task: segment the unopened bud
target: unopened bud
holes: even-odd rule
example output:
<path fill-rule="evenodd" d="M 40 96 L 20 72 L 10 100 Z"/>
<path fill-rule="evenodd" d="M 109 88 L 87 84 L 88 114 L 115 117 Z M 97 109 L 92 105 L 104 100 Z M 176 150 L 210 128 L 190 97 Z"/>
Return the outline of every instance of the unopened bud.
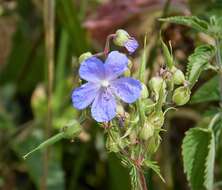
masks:
<path fill-rule="evenodd" d="M 79 63 L 81 63 L 87 59 L 93 56 L 91 52 L 86 52 L 82 54 L 79 56 Z"/>
<path fill-rule="evenodd" d="M 118 29 L 115 34 L 117 35 L 115 36 L 113 41 L 115 45 L 123 47 L 124 45 L 125 47 L 125 43 L 130 39 L 130 35 L 124 30 L 122 29 Z"/>
<path fill-rule="evenodd" d="M 158 95 L 161 88 L 165 89 L 166 88 L 166 84 L 164 80 L 160 77 L 153 77 L 149 82 L 149 86 L 151 90 L 155 92 L 156 95 Z"/>
<path fill-rule="evenodd" d="M 145 112 L 147 115 L 151 113 L 154 109 L 156 104 L 157 103 L 153 102 L 153 100 L 149 98 L 143 100 L 143 105 Z"/>
<path fill-rule="evenodd" d="M 148 120 L 149 122 L 153 124 L 156 128 L 161 128 L 163 126 L 164 122 L 164 115 L 162 111 L 158 111 L 160 112 L 153 112 L 153 113 L 149 115 Z"/>
<path fill-rule="evenodd" d="M 141 139 L 146 141 L 147 140 L 151 137 L 153 136 L 154 132 L 154 127 L 150 122 L 146 122 L 140 132 L 140 137 Z"/>
<path fill-rule="evenodd" d="M 179 87 L 174 91 L 172 99 L 173 101 L 176 105 L 181 105 L 179 106 L 186 104 L 190 99 L 190 95 L 191 93 L 189 88 L 187 87 L 181 86 L 183 87 Z"/>
<path fill-rule="evenodd" d="M 178 69 L 176 69 L 176 70 L 173 74 L 173 78 L 174 84 L 179 85 L 183 84 L 185 81 L 185 77 L 182 71 Z"/>
<path fill-rule="evenodd" d="M 162 139 L 158 136 L 160 135 L 155 135 L 151 137 L 150 137 L 149 141 L 147 147 L 148 145 L 148 154 L 150 155 L 154 154 L 157 150 L 160 144 L 160 139 Z"/>

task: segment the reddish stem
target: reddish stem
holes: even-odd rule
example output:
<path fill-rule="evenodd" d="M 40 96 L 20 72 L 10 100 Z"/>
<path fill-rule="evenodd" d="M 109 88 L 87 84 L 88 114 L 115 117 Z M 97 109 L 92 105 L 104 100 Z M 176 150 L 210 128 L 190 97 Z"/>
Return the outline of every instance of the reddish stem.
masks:
<path fill-rule="evenodd" d="M 142 189 L 143 190 L 148 190 L 146 183 L 146 180 L 142 170 L 139 168 L 138 170 L 140 182 Z"/>
<path fill-rule="evenodd" d="M 94 54 L 94 56 L 98 56 L 96 57 L 100 56 L 104 56 L 103 55 L 107 56 L 110 50 L 110 40 L 116 36 L 116 34 L 110 34 L 109 36 L 108 34 L 106 41 L 104 49 L 104 51 L 99 53 Z"/>

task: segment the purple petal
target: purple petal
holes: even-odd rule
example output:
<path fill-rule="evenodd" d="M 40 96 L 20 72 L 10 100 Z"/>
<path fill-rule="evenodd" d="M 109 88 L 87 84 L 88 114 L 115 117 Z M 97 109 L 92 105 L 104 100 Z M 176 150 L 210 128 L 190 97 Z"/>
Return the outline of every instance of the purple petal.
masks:
<path fill-rule="evenodd" d="M 120 53 L 117 51 L 111 51 L 113 52 L 109 53 L 108 57 L 105 62 L 105 68 L 106 78 L 107 80 L 111 80 L 115 79 L 121 75 L 122 75 L 125 70 L 127 69 L 128 59 L 125 54 Z"/>
<path fill-rule="evenodd" d="M 91 82 L 98 82 L 103 79 L 104 79 L 105 74 L 104 69 L 104 65 L 102 61 L 95 57 L 90 57 L 81 63 L 80 67 L 79 72 L 80 77 L 85 80 Z"/>
<path fill-rule="evenodd" d="M 72 94 L 72 98 L 73 106 L 78 109 L 83 109 L 87 107 L 88 105 L 92 103 L 92 102 L 95 98 L 99 91 L 100 86 L 96 84 L 89 82 L 84 84 L 78 88 L 74 89 L 73 93 Z"/>
<path fill-rule="evenodd" d="M 96 121 L 101 122 L 105 122 L 109 121 L 115 117 L 116 113 L 116 103 L 115 98 L 109 89 L 104 89 L 106 88 L 102 89 L 101 89 L 99 93 L 95 99 L 92 105 L 91 111 L 92 115 L 92 116 Z"/>
<path fill-rule="evenodd" d="M 113 90 L 115 94 L 125 102 L 127 103 L 131 103 L 135 101 L 140 97 L 141 89 L 142 89 L 141 84 L 139 81 L 129 77 L 125 77 L 123 78 L 117 79 L 113 81 L 112 80 L 111 86 L 112 92 Z"/>
<path fill-rule="evenodd" d="M 137 41 L 136 42 L 135 38 L 130 38 L 124 45 L 126 49 L 127 49 L 130 54 L 133 54 L 131 53 L 135 52 L 139 45 Z"/>

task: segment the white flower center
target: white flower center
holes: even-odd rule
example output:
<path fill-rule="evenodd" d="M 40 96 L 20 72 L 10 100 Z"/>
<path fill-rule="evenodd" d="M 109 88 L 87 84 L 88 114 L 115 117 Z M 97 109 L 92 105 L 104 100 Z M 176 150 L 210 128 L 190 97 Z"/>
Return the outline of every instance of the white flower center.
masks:
<path fill-rule="evenodd" d="M 101 86 L 104 87 L 108 87 L 109 85 L 109 81 L 105 80 L 102 80 L 101 82 Z"/>

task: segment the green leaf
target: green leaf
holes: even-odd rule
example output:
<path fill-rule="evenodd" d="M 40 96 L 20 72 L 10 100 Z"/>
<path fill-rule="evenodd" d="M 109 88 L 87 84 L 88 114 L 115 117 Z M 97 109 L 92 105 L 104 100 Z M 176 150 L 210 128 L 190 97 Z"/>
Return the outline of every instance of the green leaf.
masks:
<path fill-rule="evenodd" d="M 151 169 L 159 176 L 161 180 L 165 183 L 165 181 L 160 172 L 160 168 L 156 161 L 146 160 L 145 163 L 146 166 Z"/>
<path fill-rule="evenodd" d="M 196 48 L 193 54 L 189 56 L 188 60 L 188 64 L 187 69 L 186 78 L 190 83 L 191 89 L 197 81 L 201 73 L 206 67 L 209 62 L 215 54 L 215 49 L 213 46 L 209 45 L 201 45 Z"/>
<path fill-rule="evenodd" d="M 182 148 L 183 161 L 184 165 L 184 170 L 186 174 L 192 190 L 202 190 L 206 189 L 207 190 L 211 190 L 213 186 L 213 173 L 214 169 L 215 151 L 215 144 L 214 135 L 211 129 L 197 128 L 192 128 L 187 132 L 185 137 L 183 141 Z"/>
<path fill-rule="evenodd" d="M 163 18 L 159 20 L 162 21 L 178 24 L 181 24 L 187 26 L 188 26 L 201 32 L 203 32 L 207 33 L 207 32 L 209 25 L 207 22 L 195 16 L 175 16 L 173 17 Z"/>
<path fill-rule="evenodd" d="M 191 102 L 189 103 L 199 103 L 211 101 L 218 101 L 220 97 L 219 90 L 219 81 L 218 76 L 216 76 L 214 77 L 202 85 L 194 94 L 191 99 Z M 209 94 L 210 91 L 210 96 Z"/>
<path fill-rule="evenodd" d="M 65 0 L 67 1 L 62 0 L 58 0 L 57 2 L 56 0 L 57 6 L 57 8 L 58 18 L 62 26 L 67 32 L 69 36 L 70 42 L 71 46 L 72 44 L 73 52 L 78 56 L 88 49 L 88 44 L 85 31 L 82 27 L 81 23 L 79 19 L 79 15 L 77 9 L 74 2 L 71 0 Z"/>
<path fill-rule="evenodd" d="M 62 169 L 61 160 L 61 151 L 59 147 L 51 147 L 51 156 L 49 162 L 49 171 L 47 181 L 47 190 L 64 190 L 65 188 L 65 182 L 64 173 Z M 31 134 L 25 137 L 19 136 L 13 141 L 13 148 L 20 158 L 29 150 L 33 148 L 33 144 L 39 144 L 43 141 L 44 137 L 44 135 L 43 131 L 35 128 L 34 129 Z M 28 159 L 24 161 L 24 163 L 27 169 L 27 171 L 30 177 L 38 189 L 41 182 L 42 172 L 42 166 L 43 164 L 42 160 L 43 152 L 39 151 L 37 151 L 33 156 Z"/>
<path fill-rule="evenodd" d="M 169 49 L 162 39 L 161 37 L 161 45 L 163 53 L 167 67 L 171 69 L 174 65 L 174 63 L 172 53 L 172 48 L 170 43 L 169 42 L 170 47 L 170 51 Z"/>

